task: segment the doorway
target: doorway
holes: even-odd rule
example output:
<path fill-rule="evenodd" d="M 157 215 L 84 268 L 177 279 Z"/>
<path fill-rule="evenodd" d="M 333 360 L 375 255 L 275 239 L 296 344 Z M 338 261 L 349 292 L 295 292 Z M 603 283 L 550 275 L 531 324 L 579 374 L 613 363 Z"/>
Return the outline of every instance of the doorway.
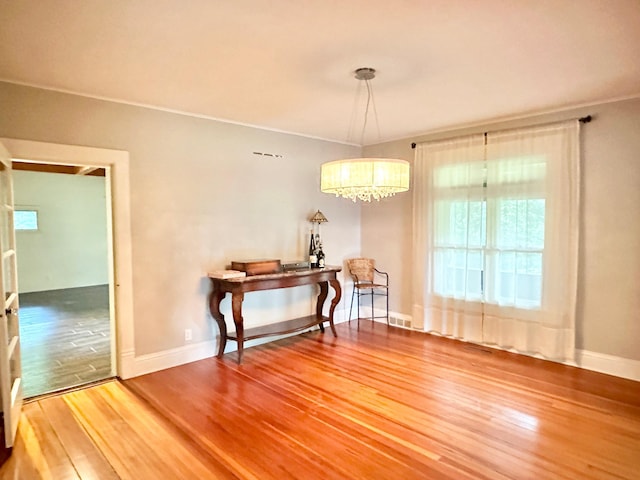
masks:
<path fill-rule="evenodd" d="M 18 268 L 18 282 L 20 297 L 20 328 L 22 351 L 23 390 L 25 398 L 39 396 L 113 377 L 111 347 L 113 343 L 111 321 L 109 260 L 107 203 L 105 169 L 66 165 L 49 165 L 32 162 L 13 161 L 13 170 Z"/>
<path fill-rule="evenodd" d="M 133 278 L 129 166 L 129 155 L 127 151 L 8 138 L 4 137 L 0 141 L 8 151 L 13 161 L 37 163 L 54 168 L 55 166 L 78 165 L 80 169 L 105 168 L 106 193 L 109 199 L 106 203 L 109 209 L 108 216 L 111 221 L 111 230 L 109 234 L 109 275 L 111 288 L 109 294 L 111 322 L 111 337 L 114 341 L 111 350 L 112 359 L 111 364 L 115 370 L 114 374 L 120 378 L 126 379 L 140 374 L 141 368 L 138 364 L 136 356 L 133 311 Z"/>

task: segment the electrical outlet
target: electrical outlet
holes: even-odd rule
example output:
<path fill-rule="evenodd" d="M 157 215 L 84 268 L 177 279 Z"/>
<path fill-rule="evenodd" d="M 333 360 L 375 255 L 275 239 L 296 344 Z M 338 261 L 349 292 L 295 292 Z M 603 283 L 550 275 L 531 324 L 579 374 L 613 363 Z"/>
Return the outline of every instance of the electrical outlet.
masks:
<path fill-rule="evenodd" d="M 191 341 L 192 339 L 192 330 L 190 329 L 185 329 L 184 334 L 185 341 Z"/>

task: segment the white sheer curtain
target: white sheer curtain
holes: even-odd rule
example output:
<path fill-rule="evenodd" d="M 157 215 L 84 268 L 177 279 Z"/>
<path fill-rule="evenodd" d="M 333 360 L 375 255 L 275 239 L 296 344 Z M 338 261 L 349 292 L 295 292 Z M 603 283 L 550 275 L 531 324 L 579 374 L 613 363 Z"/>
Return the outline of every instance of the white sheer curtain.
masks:
<path fill-rule="evenodd" d="M 479 278 L 468 278 L 475 273 L 471 271 L 467 272 L 468 263 L 477 263 L 477 247 L 481 247 L 478 228 L 469 228 L 471 214 L 477 214 L 478 205 L 482 200 L 484 161 L 484 136 L 478 135 L 463 138 L 418 145 L 414 171 L 413 193 L 414 203 L 414 227 L 413 324 L 422 327 L 426 330 L 478 342 L 482 342 L 482 299 L 479 293 Z"/>
<path fill-rule="evenodd" d="M 414 170 L 414 266 L 413 318 L 415 324 L 428 330 L 474 342 L 489 344 L 563 361 L 572 360 L 574 355 L 575 309 L 577 278 L 579 183 L 578 121 L 474 136 L 418 145 Z"/>

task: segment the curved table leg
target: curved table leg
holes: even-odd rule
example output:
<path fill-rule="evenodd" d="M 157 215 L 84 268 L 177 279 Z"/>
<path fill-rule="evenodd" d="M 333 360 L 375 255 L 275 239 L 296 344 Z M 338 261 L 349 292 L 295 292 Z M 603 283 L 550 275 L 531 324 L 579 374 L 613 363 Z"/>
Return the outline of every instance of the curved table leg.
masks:
<path fill-rule="evenodd" d="M 321 320 L 323 316 L 323 306 L 328 294 L 328 284 L 325 280 L 324 282 L 319 282 L 318 285 L 320 288 L 320 292 L 318 296 L 316 308 L 316 316 L 320 323 L 319 324 L 320 329 L 324 334 L 324 326 Z"/>
<path fill-rule="evenodd" d="M 330 327 L 332 331 L 333 335 L 337 337 L 337 335 L 334 324 L 334 311 L 341 298 L 341 288 L 340 284 L 338 280 L 334 278 L 335 279 L 328 280 L 335 292 L 335 295 L 331 302 L 331 305 L 329 315 L 329 319 Z"/>
<path fill-rule="evenodd" d="M 213 288 L 210 294 L 209 305 L 210 313 L 215 320 L 219 328 L 220 335 L 217 358 L 222 358 L 227 340 L 227 329 L 224 316 L 220 311 L 220 304 L 227 292 L 221 292 L 216 282 L 213 282 Z"/>
<path fill-rule="evenodd" d="M 232 292 L 232 308 L 234 321 L 236 328 L 236 333 L 238 353 L 238 364 L 241 364 L 242 360 L 244 344 L 244 330 L 242 312 L 242 304 L 244 297 L 244 292 Z"/>

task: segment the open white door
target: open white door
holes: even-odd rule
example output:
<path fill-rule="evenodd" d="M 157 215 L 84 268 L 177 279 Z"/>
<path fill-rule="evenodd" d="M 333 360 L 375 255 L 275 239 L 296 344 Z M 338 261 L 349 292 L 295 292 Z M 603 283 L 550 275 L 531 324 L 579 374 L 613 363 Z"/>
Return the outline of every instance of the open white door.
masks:
<path fill-rule="evenodd" d="M 15 439 L 23 401 L 19 330 L 17 273 L 14 222 L 13 189 L 11 167 L 11 160 L 6 149 L 0 143 L 0 251 L 2 260 L 0 268 L 1 272 L 0 295 L 4 303 L 0 312 L 0 392 L 2 403 L 2 420 L 4 427 L 4 442 L 6 448 L 12 448 Z"/>

